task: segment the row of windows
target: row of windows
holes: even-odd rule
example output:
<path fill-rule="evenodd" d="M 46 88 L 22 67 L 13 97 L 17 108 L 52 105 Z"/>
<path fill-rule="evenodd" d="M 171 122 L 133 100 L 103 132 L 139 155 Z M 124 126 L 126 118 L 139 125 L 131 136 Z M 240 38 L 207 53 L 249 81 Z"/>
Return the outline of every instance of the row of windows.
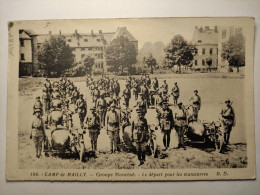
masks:
<path fill-rule="evenodd" d="M 102 68 L 103 70 L 103 62 L 99 62 L 101 63 L 95 63 L 94 67 L 95 65 L 95 68 L 100 68 L 98 69 Z M 82 64 L 82 61 L 80 61 L 79 64 Z"/>
<path fill-rule="evenodd" d="M 201 62 L 201 63 L 203 66 L 206 65 L 206 61 L 203 59 Z M 198 60 L 194 60 L 194 65 L 198 66 L 196 65 L 198 65 Z M 216 59 L 216 66 L 218 63 L 218 59 Z M 213 63 L 212 62 L 212 64 L 213 64 Z"/>
<path fill-rule="evenodd" d="M 103 53 L 99 54 L 95 54 L 96 58 L 99 59 L 103 59 Z M 88 55 L 84 54 L 81 54 L 81 58 L 86 58 L 84 57 Z"/>
<path fill-rule="evenodd" d="M 202 48 L 202 54 L 205 55 L 206 53 L 206 49 L 204 48 Z M 209 54 L 212 55 L 213 53 L 213 48 L 210 48 L 209 50 Z M 198 49 L 195 49 L 194 52 L 196 54 L 198 54 Z M 218 53 L 218 48 L 217 50 L 217 55 Z"/>
<path fill-rule="evenodd" d="M 84 42 L 88 42 L 89 40 L 88 39 L 84 39 Z M 102 40 L 100 39 L 96 39 L 97 42 L 100 42 Z M 71 39 L 67 39 L 68 42 L 72 42 L 72 40 Z"/>
<path fill-rule="evenodd" d="M 92 51 L 100 51 L 101 50 L 102 52 L 103 48 L 101 47 L 81 47 L 80 50 L 83 51 L 87 50 Z M 76 48 L 72 48 L 73 51 L 76 51 Z"/>

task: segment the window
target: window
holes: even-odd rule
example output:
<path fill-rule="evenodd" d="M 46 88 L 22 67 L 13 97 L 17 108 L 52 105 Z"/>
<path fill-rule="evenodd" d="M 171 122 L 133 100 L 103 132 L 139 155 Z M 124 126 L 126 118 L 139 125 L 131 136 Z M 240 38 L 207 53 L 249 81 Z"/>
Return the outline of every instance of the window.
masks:
<path fill-rule="evenodd" d="M 198 39 L 198 43 L 201 43 L 203 41 L 199 40 Z"/>
<path fill-rule="evenodd" d="M 23 47 L 24 47 L 24 40 L 22 39 L 20 39 L 20 46 Z"/>
<path fill-rule="evenodd" d="M 222 30 L 222 39 L 225 39 L 226 37 L 226 30 Z"/>
<path fill-rule="evenodd" d="M 84 42 L 88 42 L 88 39 L 84 39 Z"/>
<path fill-rule="evenodd" d="M 84 58 L 85 56 L 85 54 L 81 54 L 81 58 Z"/>
<path fill-rule="evenodd" d="M 210 48 L 210 54 L 213 54 L 213 48 Z"/>
<path fill-rule="evenodd" d="M 197 65 L 197 60 L 195 60 L 195 64 L 197 67 L 198 63 Z"/>
<path fill-rule="evenodd" d="M 205 61 L 203 59 L 202 61 L 202 65 L 204 66 L 205 65 Z"/>
<path fill-rule="evenodd" d="M 202 54 L 205 55 L 205 48 L 202 49 Z"/>
<path fill-rule="evenodd" d="M 242 28 L 236 28 L 235 31 L 235 35 L 242 34 Z"/>
<path fill-rule="evenodd" d="M 97 39 L 98 42 L 100 42 L 100 39 Z"/>
<path fill-rule="evenodd" d="M 68 42 L 71 42 L 71 39 L 68 39 Z"/>
<path fill-rule="evenodd" d="M 198 54 L 198 51 L 195 47 L 194 53 L 197 54 Z"/>
<path fill-rule="evenodd" d="M 88 50 L 92 50 L 91 46 L 90 48 L 89 46 Z"/>
<path fill-rule="evenodd" d="M 103 62 L 101 62 L 101 68 L 103 68 Z"/>
<path fill-rule="evenodd" d="M 86 48 L 81 48 L 81 51 L 84 51 L 85 49 Z"/>
<path fill-rule="evenodd" d="M 25 60 L 25 57 L 23 53 L 21 55 L 21 60 Z"/>

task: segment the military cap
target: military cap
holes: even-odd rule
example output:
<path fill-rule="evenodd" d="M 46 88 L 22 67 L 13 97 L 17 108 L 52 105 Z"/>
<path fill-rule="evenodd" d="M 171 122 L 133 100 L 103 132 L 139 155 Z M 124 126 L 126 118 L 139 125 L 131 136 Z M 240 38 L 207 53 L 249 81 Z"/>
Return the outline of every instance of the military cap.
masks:
<path fill-rule="evenodd" d="M 142 113 L 142 109 L 141 108 L 137 108 L 136 111 L 138 113 Z"/>
<path fill-rule="evenodd" d="M 194 92 L 198 92 L 198 90 L 194 90 Z"/>
<path fill-rule="evenodd" d="M 178 103 L 178 105 L 183 104 L 182 101 L 178 101 L 177 105 Z"/>
<path fill-rule="evenodd" d="M 177 82 L 174 83 L 177 84 Z"/>
<path fill-rule="evenodd" d="M 163 81 L 166 82 L 166 80 Z"/>
<path fill-rule="evenodd" d="M 41 110 L 42 109 L 38 108 L 34 110 L 34 113 L 39 112 L 41 112 Z"/>
<path fill-rule="evenodd" d="M 36 99 L 40 99 L 40 96 L 37 96 Z"/>
<path fill-rule="evenodd" d="M 83 94 L 80 94 L 79 97 L 83 97 Z"/>
<path fill-rule="evenodd" d="M 228 99 L 224 102 L 226 103 L 230 103 L 230 100 Z"/>
<path fill-rule="evenodd" d="M 112 107 L 116 107 L 115 103 L 114 102 L 109 106 Z"/>

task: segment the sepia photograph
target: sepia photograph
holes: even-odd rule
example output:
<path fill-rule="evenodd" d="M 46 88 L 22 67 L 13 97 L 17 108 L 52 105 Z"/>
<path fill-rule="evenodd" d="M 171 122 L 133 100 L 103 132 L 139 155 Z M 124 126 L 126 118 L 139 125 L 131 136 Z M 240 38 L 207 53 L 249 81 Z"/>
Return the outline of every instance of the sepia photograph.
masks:
<path fill-rule="evenodd" d="M 67 20 L 9 21 L 8 109 L 7 118 L 7 163 L 6 176 L 8 180 L 46 180 L 113 181 L 210 180 L 255 179 L 253 68 L 254 28 L 254 19 L 247 17 L 233 18 L 144 18 Z"/>

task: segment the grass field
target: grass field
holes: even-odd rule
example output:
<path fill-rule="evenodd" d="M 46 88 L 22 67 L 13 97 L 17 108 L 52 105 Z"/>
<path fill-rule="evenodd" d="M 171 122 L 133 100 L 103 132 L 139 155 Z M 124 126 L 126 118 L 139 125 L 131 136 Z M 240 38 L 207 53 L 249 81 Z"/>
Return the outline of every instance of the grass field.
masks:
<path fill-rule="evenodd" d="M 111 155 L 107 154 L 109 147 L 109 139 L 103 129 L 98 140 L 98 147 L 101 152 L 97 157 L 90 157 L 86 162 L 82 163 L 74 159 L 67 156 L 63 158 L 58 156 L 44 157 L 41 159 L 34 158 L 34 148 L 33 143 L 29 138 L 30 127 L 32 118 L 32 109 L 35 97 L 41 94 L 44 78 L 20 78 L 19 83 L 19 137 L 18 141 L 19 151 L 19 164 L 20 168 L 56 168 L 60 167 L 67 168 L 85 169 L 104 168 L 123 168 L 127 169 L 140 168 L 144 169 L 151 168 L 214 168 L 245 167 L 247 163 L 246 143 L 244 117 L 244 109 L 243 105 L 244 97 L 243 91 L 244 83 L 243 75 L 237 74 L 228 75 L 226 74 L 208 74 L 199 73 L 195 74 L 186 74 L 164 75 L 158 75 L 160 86 L 165 78 L 171 90 L 174 82 L 178 82 L 180 89 L 180 97 L 184 104 L 188 104 L 190 98 L 193 94 L 193 89 L 198 89 L 200 95 L 202 99 L 202 106 L 199 115 L 200 120 L 214 121 L 218 120 L 220 111 L 226 98 L 232 99 L 237 119 L 237 124 L 231 134 L 231 145 L 229 149 L 222 154 L 215 153 L 213 148 L 207 148 L 205 149 L 201 146 L 188 146 L 186 150 L 178 150 L 170 149 L 169 151 L 163 152 L 161 151 L 158 158 L 149 157 L 144 165 L 138 167 L 138 163 L 136 155 L 126 152 Z M 84 78 L 70 78 L 76 85 L 84 95 L 85 98 L 90 99 L 90 94 L 86 87 Z M 155 110 L 149 110 L 147 115 L 148 123 L 154 123 L 155 119 Z M 159 148 L 160 150 L 162 146 L 162 134 L 158 131 L 156 132 Z M 171 138 L 171 148 L 176 144 L 176 136 L 173 131 Z M 87 151 L 90 145 L 88 136 L 86 135 L 85 139 Z M 122 92 L 125 81 L 120 77 L 115 77 L 120 80 Z M 92 103 L 88 102 L 88 109 Z M 77 115 L 74 115 L 75 121 L 77 120 Z M 134 104 L 134 102 L 130 102 L 130 106 Z"/>

